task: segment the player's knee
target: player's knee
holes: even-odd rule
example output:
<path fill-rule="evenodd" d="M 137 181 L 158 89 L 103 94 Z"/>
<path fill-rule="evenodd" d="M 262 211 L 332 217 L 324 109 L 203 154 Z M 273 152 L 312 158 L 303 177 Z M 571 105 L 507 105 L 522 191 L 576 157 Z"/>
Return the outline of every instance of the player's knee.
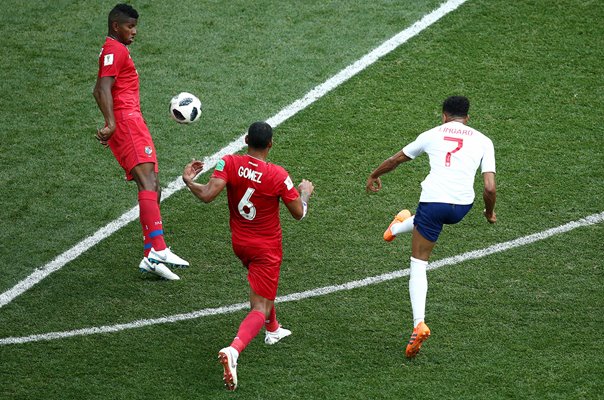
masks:
<path fill-rule="evenodd" d="M 137 165 L 136 170 L 132 169 L 132 174 L 139 187 L 140 190 L 145 190 L 159 192 L 159 181 L 156 173 L 152 170 L 140 167 L 139 169 Z"/>
<path fill-rule="evenodd" d="M 262 299 L 265 301 L 256 301 L 252 302 L 251 306 L 252 310 L 254 310 L 262 312 L 268 319 L 268 315 L 269 316 L 273 306 L 273 302 L 268 300 L 269 299 Z"/>
<path fill-rule="evenodd" d="M 137 182 L 140 190 L 158 192 L 159 195 L 159 186 L 157 181 L 152 179 L 146 179 L 142 178 L 144 179 L 139 179 Z"/>

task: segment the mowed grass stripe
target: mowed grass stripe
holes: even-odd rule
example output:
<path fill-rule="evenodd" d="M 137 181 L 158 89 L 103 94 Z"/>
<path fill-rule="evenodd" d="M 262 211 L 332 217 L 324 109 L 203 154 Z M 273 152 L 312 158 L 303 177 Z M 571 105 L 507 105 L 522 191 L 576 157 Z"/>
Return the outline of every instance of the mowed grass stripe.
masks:
<path fill-rule="evenodd" d="M 195 319 L 204 317 L 231 313 L 248 308 L 248 302 L 213 308 L 209 308 L 188 313 L 152 319 L 138 320 L 130 323 L 96 327 L 84 328 L 70 331 L 56 332 L 19 337 L 11 337 L 0 339 L 0 345 L 22 344 L 32 342 L 49 341 L 78 336 L 88 336 L 97 334 L 110 333 L 156 325 Z M 481 249 L 438 260 L 429 264 L 428 270 L 433 270 L 470 260 L 474 260 L 546 239 L 552 236 L 568 232 L 577 228 L 594 225 L 604 221 L 604 211 L 597 214 L 593 214 L 579 220 L 570 222 L 560 226 Z M 409 269 L 405 269 L 349 282 L 343 284 L 323 287 L 278 297 L 275 302 L 282 303 L 296 301 L 317 297 L 341 291 L 350 290 L 401 278 L 409 275 Z"/>
<path fill-rule="evenodd" d="M 371 65 L 380 58 L 386 55 L 418 34 L 467 1 L 468 0 L 449 0 L 433 11 L 427 14 L 414 24 L 391 38 L 323 83 L 315 87 L 303 97 L 295 101 L 267 120 L 268 123 L 275 127 L 290 118 Z M 78 257 L 85 252 L 103 240 L 138 218 L 139 211 L 137 205 L 92 234 L 45 265 L 37 269 L 10 289 L 0 295 L 0 309 L 44 279 Z M 204 159 L 205 165 L 202 174 L 214 168 L 218 160 L 225 155 L 235 153 L 244 147 L 244 134 L 211 156 Z M 162 202 L 185 187 L 180 177 L 170 183 L 167 188 L 162 190 Z"/>

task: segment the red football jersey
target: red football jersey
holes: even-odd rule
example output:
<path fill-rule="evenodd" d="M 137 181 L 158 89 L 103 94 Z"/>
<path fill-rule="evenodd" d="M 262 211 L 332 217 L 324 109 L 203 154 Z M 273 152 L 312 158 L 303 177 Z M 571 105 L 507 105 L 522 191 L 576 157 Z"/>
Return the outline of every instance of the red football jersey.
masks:
<path fill-rule="evenodd" d="M 279 213 L 279 198 L 283 199 L 284 203 L 288 203 L 298 198 L 299 194 L 286 170 L 280 166 L 246 155 L 227 155 L 219 161 L 213 173 L 212 177 L 221 179 L 227 182 L 227 192 L 230 215 L 230 225 L 233 243 L 244 246 L 252 246 L 260 248 L 270 248 L 281 245 L 282 234 Z"/>
<path fill-rule="evenodd" d="M 107 37 L 100 54 L 99 59 L 99 68 L 98 77 L 112 76 L 116 79 L 112 88 L 113 104 L 114 111 L 140 111 L 139 83 L 138 74 L 127 47 L 118 41 L 110 37 Z"/>

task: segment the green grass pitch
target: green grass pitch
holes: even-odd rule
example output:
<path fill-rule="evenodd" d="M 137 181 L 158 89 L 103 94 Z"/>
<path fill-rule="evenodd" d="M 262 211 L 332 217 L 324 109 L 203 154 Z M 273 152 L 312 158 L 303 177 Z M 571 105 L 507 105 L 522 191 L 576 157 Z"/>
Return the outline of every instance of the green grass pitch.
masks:
<path fill-rule="evenodd" d="M 229 344 L 245 311 L 108 333 L 21 344 L 0 345 L 0 399 L 223 399 L 402 399 L 593 399 L 602 398 L 604 369 L 603 223 L 597 223 L 512 250 L 430 271 L 426 319 L 434 333 L 415 360 L 404 358 L 404 346 L 412 327 L 406 278 L 278 305 L 278 320 L 294 334 L 272 348 L 256 338 L 239 358 L 239 389 L 233 394 L 224 391 L 216 351 Z M 471 0 L 276 128 L 271 160 L 286 167 L 295 182 L 310 178 L 317 187 L 306 219 L 298 223 L 283 213 L 284 257 L 279 295 L 286 295 L 408 268 L 410 236 L 384 243 L 381 234 L 397 210 L 415 207 L 429 166 L 425 156 L 383 177 L 384 188 L 379 194 L 365 194 L 365 178 L 375 166 L 423 131 L 439 123 L 439 105 L 450 94 L 465 94 L 472 101 L 470 124 L 494 139 L 498 171 L 498 223 L 490 227 L 481 215 L 480 182 L 475 207 L 461 224 L 445 228 L 434 251 L 433 261 L 526 236 L 604 211 L 604 141 L 600 122 L 604 108 L 604 3 L 596 1 L 568 0 L 548 1 Z M 142 110 L 155 140 L 163 185 L 175 180 L 188 160 L 211 155 L 241 135 L 251 121 L 267 119 L 438 6 L 440 1 L 195 1 L 141 1 L 132 3 L 140 13 L 139 34 L 130 49 L 140 75 Z M 136 192 L 111 155 L 93 137 L 103 120 L 91 94 L 111 2 L 31 1 L 5 0 L 0 18 L 0 189 L 0 294 L 9 290 L 39 268 L 136 205 Z M 138 220 L 116 232 L 0 309 L 0 339 L 128 323 L 246 302 L 246 275 L 231 250 L 226 195 L 205 206 L 184 190 L 161 203 L 167 242 L 193 265 L 175 282 L 164 282 L 138 274 L 142 242 Z M 198 94 L 204 106 L 201 120 L 190 126 L 176 125 L 167 114 L 169 98 L 182 90 Z"/>

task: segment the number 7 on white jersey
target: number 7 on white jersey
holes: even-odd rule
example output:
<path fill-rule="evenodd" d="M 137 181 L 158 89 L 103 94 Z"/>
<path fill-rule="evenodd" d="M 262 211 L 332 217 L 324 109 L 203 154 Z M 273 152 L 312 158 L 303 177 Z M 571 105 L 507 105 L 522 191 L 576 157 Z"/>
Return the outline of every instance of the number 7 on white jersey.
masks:
<path fill-rule="evenodd" d="M 450 167 L 451 161 L 451 155 L 456 152 L 460 150 L 463 146 L 463 138 L 457 138 L 445 136 L 444 140 L 448 141 L 452 141 L 457 143 L 457 147 L 453 150 L 449 152 L 446 154 L 445 165 L 446 167 Z"/>

